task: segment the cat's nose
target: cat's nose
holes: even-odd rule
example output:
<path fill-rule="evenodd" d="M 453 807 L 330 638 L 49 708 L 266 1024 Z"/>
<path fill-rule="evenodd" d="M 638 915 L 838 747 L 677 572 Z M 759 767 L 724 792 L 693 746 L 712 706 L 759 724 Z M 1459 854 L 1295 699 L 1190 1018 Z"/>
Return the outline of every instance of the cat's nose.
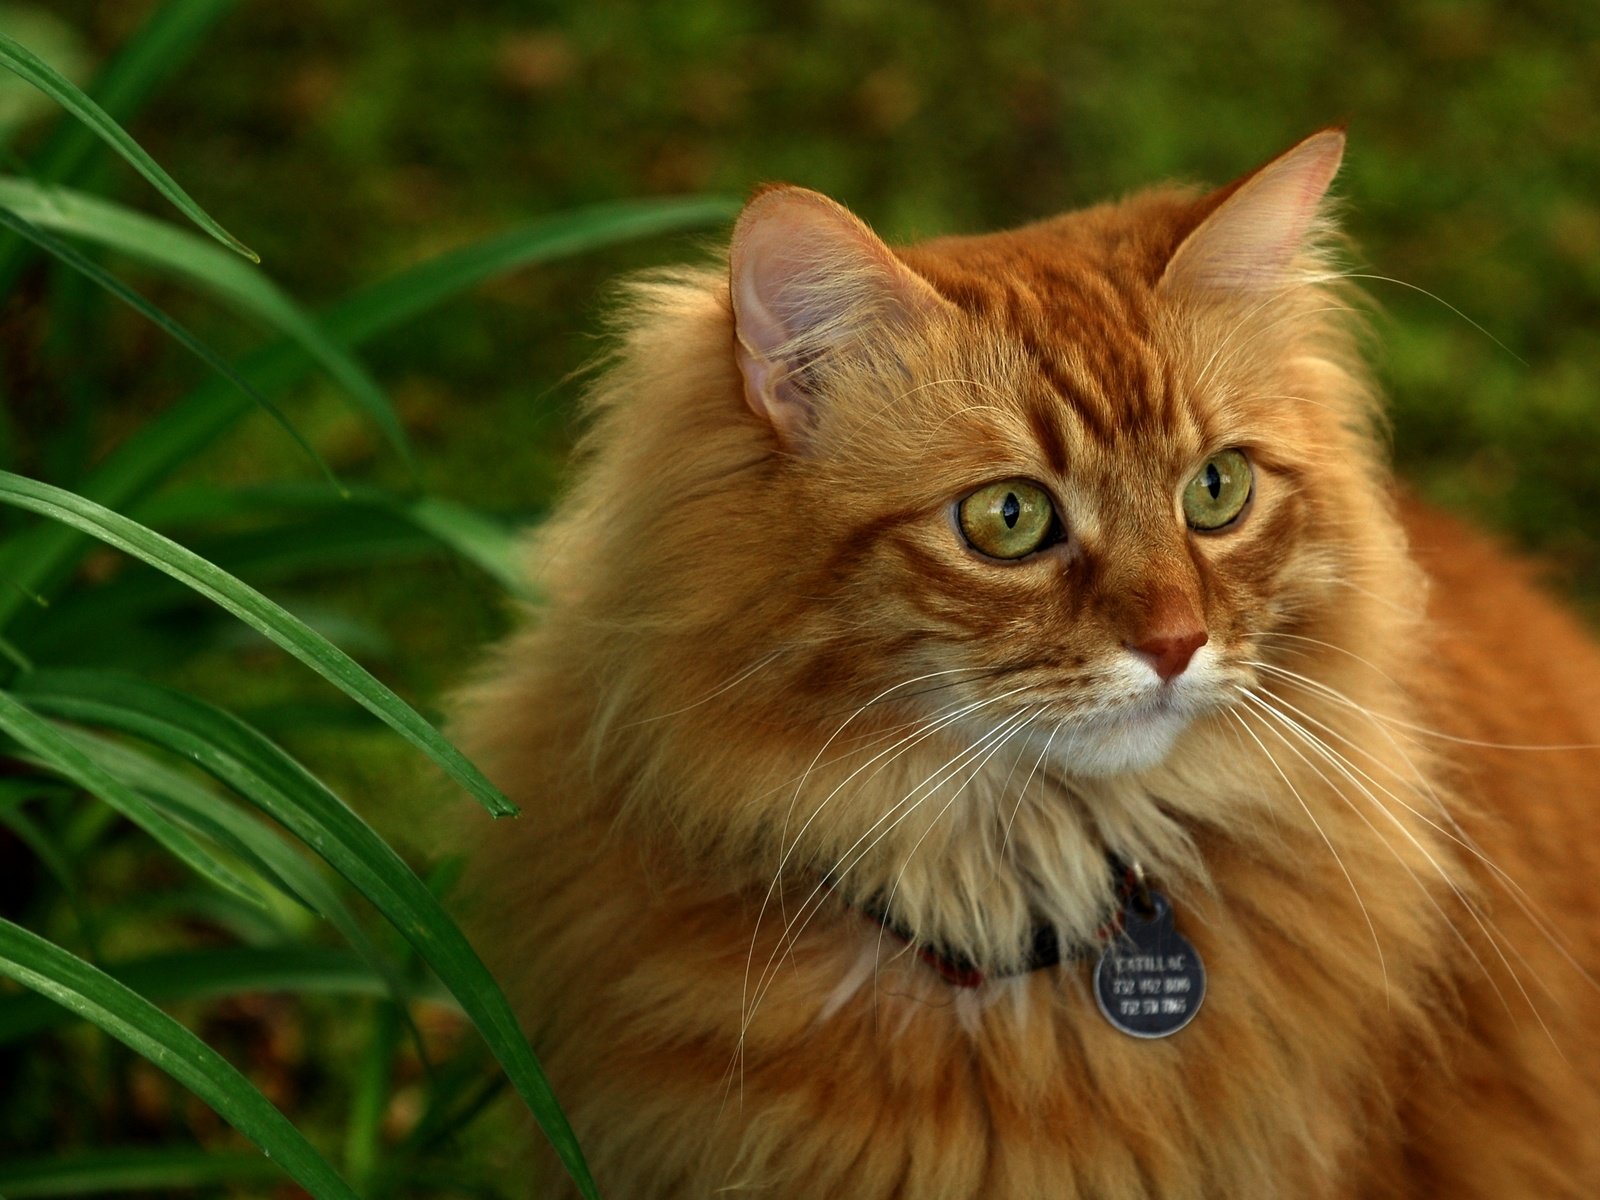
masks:
<path fill-rule="evenodd" d="M 1147 660 L 1165 684 L 1185 670 L 1197 650 L 1207 642 L 1207 635 L 1203 629 L 1195 627 L 1177 632 L 1162 632 L 1136 643 L 1128 643 L 1128 648 Z"/>
<path fill-rule="evenodd" d="M 1125 646 L 1150 664 L 1165 684 L 1186 670 L 1195 652 L 1208 641 L 1204 623 L 1192 599 L 1182 591 L 1161 592 L 1149 602 L 1149 606 L 1124 642 Z"/>

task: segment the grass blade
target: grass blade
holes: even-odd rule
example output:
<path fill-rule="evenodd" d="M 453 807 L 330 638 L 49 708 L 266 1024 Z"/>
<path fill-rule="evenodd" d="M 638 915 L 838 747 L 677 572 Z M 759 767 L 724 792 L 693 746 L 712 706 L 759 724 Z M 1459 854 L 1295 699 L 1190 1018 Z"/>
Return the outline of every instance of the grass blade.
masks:
<path fill-rule="evenodd" d="M 266 276 L 215 245 L 176 226 L 91 195 L 11 177 L 0 177 L 0 203 L 36 228 L 95 242 L 169 274 L 177 275 L 291 340 L 353 399 L 415 473 L 412 452 L 394 408 L 380 386 L 352 354 L 329 338 L 316 322 Z"/>
<path fill-rule="evenodd" d="M 85 90 L 113 118 L 122 122 L 133 114 L 164 77 L 194 53 L 211 27 L 235 6 L 239 0 L 168 0 L 122 45 Z M 80 181 L 99 141 L 91 127 L 68 117 L 59 121 L 23 173 L 48 185 Z M 0 296 L 9 295 L 34 246 L 18 239 L 0 239 Z"/>
<path fill-rule="evenodd" d="M 131 138 L 103 108 L 15 39 L 0 32 L 0 63 L 48 95 L 111 147 L 191 220 L 218 240 L 253 262 L 259 262 L 259 257 L 212 218 Z"/>
<path fill-rule="evenodd" d="M 238 0 L 168 0 L 126 41 L 85 90 L 111 118 L 126 121 L 156 87 L 199 47 L 205 36 L 218 21 L 237 6 Z M 94 129 L 80 121 L 68 120 L 58 125 L 33 159 L 32 175 L 46 182 L 61 183 L 76 180 L 98 139 Z"/>
<path fill-rule="evenodd" d="M 534 599 L 535 595 L 519 555 L 520 542 L 515 532 L 500 521 L 476 509 L 437 497 L 425 496 L 414 500 L 397 502 L 394 509 L 467 561 L 471 562 L 493 578 L 512 596 L 526 600 Z"/>
<path fill-rule="evenodd" d="M 8 228 L 52 255 L 97 284 L 157 326 L 268 412 L 295 440 L 335 487 L 340 486 L 329 467 L 275 404 L 238 373 L 230 364 L 183 326 L 66 243 L 32 224 L 8 208 L 0 206 L 0 227 Z"/>
<path fill-rule="evenodd" d="M 244 794 L 261 798 L 269 813 L 320 855 L 383 913 L 453 994 L 485 1040 L 586 1196 L 596 1196 L 579 1147 L 501 990 L 458 927 L 425 884 L 360 817 L 281 749 L 233 716 L 185 695 L 135 679 L 117 679 L 95 673 L 38 673 L 27 679 L 29 702 L 66 719 L 108 727 L 150 741 L 187 758 Z"/>
<path fill-rule="evenodd" d="M 12 1159 L 0 1164 L 0 1194 L 12 1200 L 40 1200 L 51 1197 L 98 1196 L 140 1191 L 162 1191 L 259 1184 L 264 1190 L 282 1179 L 282 1172 L 262 1155 L 191 1148 L 140 1148 L 88 1151 L 29 1159 Z"/>
<path fill-rule="evenodd" d="M 263 824 L 192 779 L 170 768 L 137 749 L 81 730 L 64 727 L 61 732 L 110 773 L 137 787 L 156 802 L 170 806 L 167 811 L 239 853 L 263 878 L 318 916 L 328 921 L 381 979 L 425 1065 L 429 1062 L 423 1037 L 411 1019 L 406 1000 L 410 992 L 394 962 L 370 938 L 331 883 L 285 841 L 280 831 Z"/>
<path fill-rule="evenodd" d="M 625 241 L 734 219 L 742 202 L 724 197 L 687 197 L 678 199 L 602 203 L 531 221 L 486 239 L 440 255 L 356 295 L 329 314 L 328 331 L 341 340 L 355 344 L 414 317 L 487 280 L 523 267 L 573 256 Z"/>
<path fill-rule="evenodd" d="M 286 992 L 380 999 L 389 998 L 384 979 L 357 955 L 345 950 L 310 947 L 232 947 L 159 954 L 105 966 L 107 975 L 154 1003 L 170 1003 L 227 996 L 245 992 Z M 0 1045 L 14 1044 L 72 1019 L 72 1014 L 42 996 L 25 994 L 0 996 Z M 407 996 L 448 1003 L 450 997 L 435 986 L 418 986 Z"/>
<path fill-rule="evenodd" d="M 271 640 L 350 696 L 431 758 L 496 816 L 515 814 L 515 807 L 447 740 L 408 705 L 344 653 L 266 597 L 176 543 L 131 520 L 70 492 L 7 472 L 0 472 L 0 500 L 64 523 L 144 561 L 199 592 Z"/>
<path fill-rule="evenodd" d="M 51 769 L 107 803 L 141 828 L 202 877 L 256 905 L 263 903 L 261 897 L 244 879 L 218 862 L 216 858 L 136 791 L 100 767 L 53 726 L 7 693 L 0 692 L 0 729 L 49 765 Z"/>
<path fill-rule="evenodd" d="M 393 1004 L 381 1003 L 374 1005 L 367 1031 L 366 1045 L 357 1072 L 356 1089 L 347 1122 L 344 1162 L 346 1172 L 355 1188 L 363 1195 L 371 1195 L 371 1183 L 380 1162 L 384 1115 L 390 1101 L 394 1058 L 401 1034 L 399 1012 Z"/>
<path fill-rule="evenodd" d="M 181 1083 L 253 1142 L 318 1200 L 355 1200 L 354 1194 L 304 1137 L 242 1074 L 195 1035 L 134 992 L 82 960 L 7 920 L 0 919 L 0 974 L 52 1000 L 106 1031 Z"/>
<path fill-rule="evenodd" d="M 599 205 L 539 221 L 425 262 L 361 290 L 330 310 L 320 322 L 330 339 L 355 347 L 448 299 L 501 274 L 619 242 L 728 220 L 738 211 L 739 201 L 714 196 L 675 200 Z M 138 430 L 109 455 L 83 486 L 84 495 L 110 507 L 124 507 L 143 497 L 222 433 L 249 408 L 229 388 L 212 381 Z M 83 538 L 71 530 L 48 526 L 12 540 L 0 554 L 0 599 L 0 630 L 8 627 L 29 608 L 31 597 L 55 590 L 84 549 Z M 292 386 L 311 366 L 298 346 L 283 341 L 247 357 L 239 371 L 265 393 Z"/>
<path fill-rule="evenodd" d="M 520 560 L 520 541 L 517 528 L 538 514 L 521 512 L 515 520 L 434 496 L 407 498 L 377 488 L 351 487 L 346 497 L 331 497 L 325 488 L 289 483 L 241 488 L 221 488 L 199 484 L 173 490 L 142 506 L 137 517 L 153 527 L 181 526 L 213 522 L 221 518 L 277 516 L 288 510 L 305 511 L 321 528 L 342 512 L 387 517 L 425 535 L 433 544 L 478 567 L 518 599 L 533 599 L 530 585 Z M 316 552 L 300 537 L 298 561 L 314 562 Z M 389 547 L 398 552 L 406 545 L 396 538 Z M 251 556 L 255 565 L 260 565 L 260 556 Z"/>

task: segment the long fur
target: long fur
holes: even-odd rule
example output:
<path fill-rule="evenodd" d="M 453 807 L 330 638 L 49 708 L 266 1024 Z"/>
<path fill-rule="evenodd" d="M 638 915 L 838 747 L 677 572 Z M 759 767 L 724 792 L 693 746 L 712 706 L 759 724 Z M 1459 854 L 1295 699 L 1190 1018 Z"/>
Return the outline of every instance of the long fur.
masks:
<path fill-rule="evenodd" d="M 530 546 L 543 601 L 461 698 L 457 736 L 525 812 L 482 833 L 473 852 L 483 938 L 609 1198 L 763 1195 L 793 1198 L 1579 1197 L 1600 1194 L 1600 995 L 1585 972 L 1600 966 L 1600 909 L 1583 845 L 1600 830 L 1590 749 L 1502 749 L 1600 743 L 1600 653 L 1501 554 L 1447 520 L 1395 499 L 1378 432 L 1378 405 L 1357 353 L 1358 320 L 1314 226 L 1271 287 L 1215 292 L 1163 283 L 1164 266 L 1227 197 L 1167 188 L 1011 232 L 896 249 L 895 259 L 942 298 L 939 309 L 841 345 L 835 324 L 798 349 L 817 427 L 805 446 L 788 443 L 744 399 L 726 271 L 686 270 L 637 282 L 619 318 L 618 351 L 589 394 L 590 426 L 570 493 Z M 919 939 L 960 947 L 996 971 L 1018 964 L 1040 918 L 1071 942 L 1092 939 L 1107 910 L 1106 853 L 1137 861 L 1161 884 L 1210 971 L 1207 1004 L 1190 1027 L 1160 1043 L 1126 1038 L 1097 1013 L 1081 962 L 956 990 L 851 907 L 884 899 Z M 1211 640 L 1177 686 L 1184 726 L 1160 761 L 1130 770 L 1089 769 L 1119 751 L 1098 718 L 1135 687 L 1119 632 L 1162 587 L 1195 597 Z M 987 564 L 963 546 L 949 508 L 977 485 L 1014 476 L 1041 481 L 1057 496 L 1068 540 L 1022 565 Z M 1250 446 L 1258 490 L 1237 530 L 1203 538 L 1185 531 L 1173 497 L 1206 452 Z"/>

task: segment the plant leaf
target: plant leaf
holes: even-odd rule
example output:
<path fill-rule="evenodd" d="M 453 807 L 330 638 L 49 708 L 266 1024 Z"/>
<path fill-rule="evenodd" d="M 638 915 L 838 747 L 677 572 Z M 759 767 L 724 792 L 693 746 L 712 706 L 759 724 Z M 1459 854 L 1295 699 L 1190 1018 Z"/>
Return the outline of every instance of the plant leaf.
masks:
<path fill-rule="evenodd" d="M 243 879 L 226 867 L 136 791 L 99 767 L 55 728 L 9 694 L 0 691 L 0 728 L 59 774 L 99 798 L 131 820 L 202 877 L 258 906 L 262 903 L 261 895 Z"/>
<path fill-rule="evenodd" d="M 68 524 L 136 557 L 192 587 L 282 647 L 369 710 L 430 757 L 495 815 L 514 815 L 515 807 L 448 741 L 408 705 L 344 653 L 266 597 L 176 543 L 131 520 L 73 493 L 7 472 L 0 472 L 0 500 Z"/>
<path fill-rule="evenodd" d="M 230 714 L 185 695 L 136 679 L 81 672 L 40 672 L 26 678 L 30 703 L 69 720 L 105 726 L 151 741 L 185 757 L 259 803 L 369 899 L 400 932 L 456 998 L 498 1060 L 586 1196 L 596 1196 L 579 1146 L 500 988 L 465 937 L 424 883 L 359 816 L 280 748 Z"/>
<path fill-rule="evenodd" d="M 142 315 L 226 379 L 241 392 L 268 412 L 300 446 L 336 488 L 340 486 L 328 465 L 275 404 L 243 377 L 225 360 L 186 328 L 66 243 L 32 224 L 8 208 L 0 205 L 0 227 L 8 228 L 35 244 L 100 286 Z"/>
<path fill-rule="evenodd" d="M 134 992 L 82 960 L 9 921 L 0 918 L 0 974 L 47 997 L 107 1032 L 180 1082 L 264 1151 L 317 1199 L 355 1200 L 354 1194 L 304 1137 L 242 1074 L 195 1035 Z"/>
<path fill-rule="evenodd" d="M 218 240 L 253 262 L 259 262 L 259 257 L 212 218 L 131 138 L 103 108 L 15 39 L 0 32 L 0 63 L 47 94 L 109 145 L 188 217 Z"/>
<path fill-rule="evenodd" d="M 213 26 L 236 6 L 239 0 L 170 0 L 157 8 L 138 30 L 126 40 L 85 89 L 106 114 L 119 121 L 130 116 L 160 81 L 193 53 Z M 65 121 L 54 130 L 35 157 L 34 176 L 48 182 L 68 182 L 76 177 L 98 138 L 96 129 L 80 121 Z"/>
<path fill-rule="evenodd" d="M 391 402 L 363 365 L 351 353 L 328 337 L 317 323 L 260 271 L 186 230 L 92 195 L 0 175 L 0 203 L 39 229 L 89 240 L 188 281 L 298 344 L 357 404 L 375 424 L 414 473 L 412 450 Z"/>
<path fill-rule="evenodd" d="M 47 1197 L 99 1196 L 138 1191 L 167 1191 L 226 1185 L 260 1185 L 264 1188 L 282 1179 L 282 1171 L 263 1155 L 185 1147 L 167 1148 L 142 1148 L 93 1150 L 0 1162 L 0 1194 L 15 1200 L 40 1200 Z"/>
<path fill-rule="evenodd" d="M 107 975 L 156 1004 L 218 997 L 245 992 L 286 992 L 383 999 L 389 996 L 384 979 L 357 955 L 345 950 L 310 947 L 232 947 L 159 954 L 104 966 Z M 0 1045 L 13 1044 L 73 1018 L 70 1013 L 40 995 L 0 995 Z M 427 998 L 436 1002 L 452 1002 L 435 984 L 415 987 L 407 998 Z"/>
<path fill-rule="evenodd" d="M 237 4 L 237 0 L 167 0 L 120 47 L 85 89 L 111 117 L 122 122 L 132 115 L 161 80 L 194 52 L 212 26 Z M 46 184 L 76 182 L 84 175 L 99 137 L 89 126 L 69 117 L 59 121 L 23 173 Z M 9 295 L 33 245 L 17 239 L 0 239 L 0 296 Z"/>
<path fill-rule="evenodd" d="M 426 1045 L 405 1004 L 409 990 L 392 960 L 372 941 L 330 882 L 284 840 L 281 833 L 240 810 L 193 779 L 170 768 L 137 749 L 82 730 L 64 727 L 60 732 L 111 773 L 137 787 L 156 802 L 170 805 L 168 812 L 237 851 L 271 883 L 300 904 L 332 924 L 384 984 L 414 1042 L 420 1062 L 429 1063 Z"/>
<path fill-rule="evenodd" d="M 488 279 L 525 267 L 631 239 L 728 220 L 738 211 L 739 201 L 729 198 L 693 197 L 684 199 L 599 205 L 540 220 L 427 261 L 358 291 L 328 312 L 320 323 L 330 338 L 353 347 Z M 247 409 L 230 389 L 213 380 L 127 438 L 87 480 L 82 490 L 87 497 L 110 507 L 124 507 L 142 498 L 224 431 Z M 68 574 L 86 543 L 71 529 L 44 527 L 12 539 L 0 551 L 0 630 L 8 627 L 30 607 L 31 598 L 53 591 Z M 263 392 L 276 392 L 293 384 L 310 369 L 302 349 L 282 341 L 246 357 L 239 370 Z"/>

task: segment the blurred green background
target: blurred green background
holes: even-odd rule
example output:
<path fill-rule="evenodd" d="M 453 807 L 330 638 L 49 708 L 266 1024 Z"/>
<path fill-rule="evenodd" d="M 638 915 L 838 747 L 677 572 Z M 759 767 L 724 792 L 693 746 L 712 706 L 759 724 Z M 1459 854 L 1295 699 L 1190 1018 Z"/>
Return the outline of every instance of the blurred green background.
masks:
<path fill-rule="evenodd" d="M 1401 281 L 1369 285 L 1382 310 L 1374 354 L 1392 400 L 1396 461 L 1417 489 L 1539 553 L 1581 605 L 1600 613 L 1600 12 L 1592 1 L 1106 4 L 1012 0 L 893 4 L 881 0 L 502 2 L 487 0 L 243 0 L 128 124 L 134 135 L 209 211 L 261 253 L 265 271 L 313 309 L 365 282 L 530 217 L 600 200 L 710 192 L 738 197 L 767 179 L 809 184 L 842 200 L 893 240 L 1004 227 L 1171 178 L 1223 182 L 1326 123 L 1348 121 L 1352 144 L 1339 187 L 1365 270 Z M 702 257 L 718 231 L 644 241 L 501 280 L 364 350 L 416 442 L 424 489 L 519 519 L 534 517 L 559 490 L 581 384 L 571 375 L 594 357 L 608 281 L 630 268 Z M 204 369 L 142 320 L 38 265 L 0 303 L 0 379 L 15 470 L 69 487 L 112 446 L 200 380 Z M 120 651 L 125 663 L 215 699 L 274 733 L 405 847 L 417 812 L 438 798 L 393 740 L 255 638 L 193 639 L 194 626 L 227 619 L 197 604 L 171 612 Z M 464 567 L 386 561 L 379 570 L 344 561 L 268 589 L 427 711 L 511 615 L 496 584 Z M 155 7 L 144 0 L 0 1 L 0 27 L 82 82 Z M 348 482 L 406 485 L 392 451 L 326 382 L 309 382 L 285 403 L 293 418 Z M 186 473 L 225 484 L 313 479 L 305 459 L 274 423 L 255 413 Z M 244 352 L 262 334 L 170 281 L 113 260 L 114 269 L 222 350 Z M 23 155 L 47 134 L 53 108 L 11 80 L 0 80 L 0 140 Z M 103 154 L 89 189 L 167 218 L 164 202 L 118 161 Z M 270 1024 L 301 1047 L 339 1045 L 336 1014 L 312 1007 Z M 291 1083 L 301 1110 L 339 1118 L 302 1071 Z M 107 553 L 90 558 L 86 571 L 132 570 Z M 325 708 L 320 727 L 279 719 Z"/>

